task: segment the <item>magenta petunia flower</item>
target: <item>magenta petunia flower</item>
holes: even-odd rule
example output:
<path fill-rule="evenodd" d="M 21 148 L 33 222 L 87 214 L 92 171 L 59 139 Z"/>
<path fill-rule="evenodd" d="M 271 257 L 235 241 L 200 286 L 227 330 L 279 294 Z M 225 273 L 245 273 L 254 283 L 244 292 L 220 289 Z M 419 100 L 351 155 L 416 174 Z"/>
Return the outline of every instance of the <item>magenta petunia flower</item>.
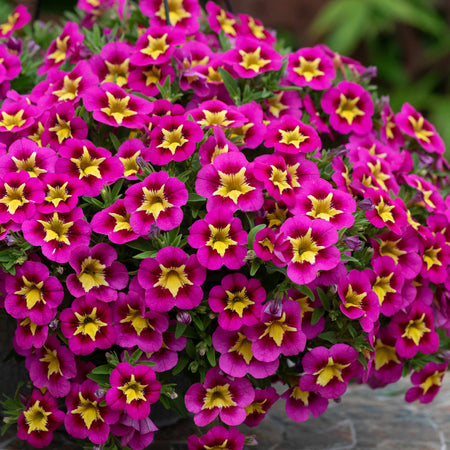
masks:
<path fill-rule="evenodd" d="M 100 122 L 114 127 L 139 128 L 143 127 L 147 120 L 146 115 L 152 111 L 153 107 L 150 102 L 139 97 L 128 93 L 115 83 L 104 82 L 98 87 L 94 87 L 86 91 L 83 95 L 83 101 L 86 109 L 93 112 L 94 119 Z"/>
<path fill-rule="evenodd" d="M 357 83 L 346 81 L 342 81 L 335 87 L 333 87 L 324 93 L 321 101 L 321 105 L 324 111 L 330 115 L 330 124 L 333 129 L 340 133 L 345 134 L 352 132 L 363 135 L 371 131 L 372 127 L 372 116 L 374 112 L 374 108 L 370 93 Z"/>
<path fill-rule="evenodd" d="M 445 144 L 433 125 L 432 125 L 417 111 L 408 103 L 405 103 L 402 107 L 401 112 L 395 116 L 395 122 L 402 132 L 412 137 L 428 152 L 442 154 L 445 152 Z"/>
<path fill-rule="evenodd" d="M 294 282 L 298 284 L 306 284 L 314 280 L 319 270 L 330 270 L 337 266 L 340 260 L 340 252 L 334 245 L 338 240 L 338 234 L 334 226 L 322 219 L 317 219 L 311 220 L 305 217 L 296 216 L 286 220 L 281 227 L 281 231 L 290 245 L 282 252 L 288 264 L 287 273 L 288 277 Z"/>
<path fill-rule="evenodd" d="M 422 205 L 430 212 L 437 212 L 445 210 L 445 204 L 443 199 L 437 187 L 423 178 L 415 174 L 411 174 L 404 177 L 407 184 L 415 188 L 418 192 L 420 200 L 419 199 L 418 204 Z"/>
<path fill-rule="evenodd" d="M 198 263 L 196 255 L 188 255 L 180 248 L 168 246 L 159 251 L 155 258 L 146 258 L 141 263 L 138 272 L 138 277 L 139 283 L 145 290 L 145 302 L 148 308 L 153 311 L 169 311 L 174 307 L 189 310 L 199 305 L 203 297 L 203 292 L 201 286 L 204 282 L 206 278 L 206 270 Z"/>
<path fill-rule="evenodd" d="M 200 164 L 203 166 L 213 163 L 215 158 L 219 155 L 223 153 L 239 152 L 238 148 L 232 141 L 228 140 L 223 129 L 220 127 L 213 127 L 213 135 L 210 135 L 204 143 L 200 146 L 199 150 L 199 154 Z"/>
<path fill-rule="evenodd" d="M 105 82 L 110 82 L 115 83 L 121 87 L 128 87 L 128 78 L 133 66 L 130 67 L 130 56 L 133 47 L 129 44 L 125 42 L 110 42 L 102 47 L 100 54 L 94 55 L 88 60 L 93 72 L 98 78 L 100 83 Z"/>
<path fill-rule="evenodd" d="M 54 109 L 50 111 L 50 114 L 44 124 L 45 130 L 41 136 L 41 142 L 43 146 L 50 146 L 51 148 L 58 149 L 64 144 L 67 139 L 72 138 L 81 140 L 86 138 L 88 134 L 88 128 L 86 123 L 81 117 L 75 117 L 75 109 L 70 103 L 66 102 L 55 105 L 57 106 Z"/>
<path fill-rule="evenodd" d="M 436 284 L 443 283 L 446 281 L 448 276 L 447 269 L 450 263 L 450 244 L 446 242 L 445 234 L 428 232 L 422 236 L 420 248 L 420 253 L 422 257 L 423 263 L 422 262 L 421 276 Z"/>
<path fill-rule="evenodd" d="M 279 365 L 279 359 L 267 362 L 260 361 L 253 356 L 252 347 L 252 343 L 245 334 L 245 329 L 230 331 L 217 327 L 212 336 L 212 342 L 214 349 L 220 353 L 219 362 L 219 366 L 222 371 L 233 377 L 241 378 L 248 374 L 258 379 L 262 379 L 274 375 Z"/>
<path fill-rule="evenodd" d="M 40 113 L 34 104 L 29 104 L 25 98 L 21 97 L 15 100 L 10 100 L 6 99 L 2 104 L 0 110 L 0 133 L 21 132 L 31 127 L 34 123 L 36 118 Z"/>
<path fill-rule="evenodd" d="M 380 134 L 382 141 L 396 148 L 401 148 L 404 144 L 404 138 L 402 133 L 396 122 L 395 116 L 389 104 L 386 104 L 383 108 L 381 114 L 382 121 L 383 125 L 380 130 Z"/>
<path fill-rule="evenodd" d="M 247 122 L 247 118 L 233 105 L 229 105 L 219 100 L 208 100 L 201 103 L 194 109 L 189 110 L 188 112 L 198 124 L 208 128 L 218 126 L 225 128 L 238 127 L 242 126 Z"/>
<path fill-rule="evenodd" d="M 14 337 L 14 345 L 26 350 L 33 348 L 41 348 L 45 343 L 48 337 L 49 328 L 47 324 L 43 325 L 38 325 L 30 321 L 30 320 L 27 316 L 25 319 L 17 321 L 17 325 Z"/>
<path fill-rule="evenodd" d="M 209 293 L 208 302 L 213 312 L 218 313 L 218 322 L 221 327 L 226 330 L 237 330 L 243 325 L 253 325 L 258 323 L 262 308 L 262 304 L 266 299 L 266 292 L 259 281 L 255 278 L 247 279 L 242 273 L 234 273 L 225 276 L 222 280 L 220 286 L 214 286 Z"/>
<path fill-rule="evenodd" d="M 68 340 L 69 348 L 74 354 L 81 355 L 86 355 L 91 353 L 97 348 L 103 349 L 110 348 L 115 342 L 115 331 L 112 325 L 112 315 L 110 306 L 104 302 L 91 298 L 81 297 L 75 299 L 72 303 L 71 307 L 63 310 L 60 315 L 61 331 Z"/>
<path fill-rule="evenodd" d="M 284 116 L 292 116 L 300 119 L 302 115 L 302 107 L 303 103 L 297 92 L 293 91 L 273 91 L 274 97 L 264 100 L 262 104 L 265 114 L 265 118 L 270 120 L 279 119 Z"/>
<path fill-rule="evenodd" d="M 272 406 L 280 397 L 276 392 L 275 388 L 271 387 L 267 387 L 266 389 L 255 389 L 255 397 L 253 401 L 250 405 L 245 408 L 247 415 L 247 417 L 244 423 L 248 426 L 253 427 L 257 426 L 264 418 L 269 410 Z"/>
<path fill-rule="evenodd" d="M 186 119 L 182 116 L 169 116 L 161 118 L 158 124 L 150 133 L 150 150 L 148 160 L 153 164 L 160 165 L 164 165 L 172 161 L 183 161 L 190 157 L 194 152 L 196 148 L 196 144 L 201 141 L 203 137 L 203 133 L 200 126 L 196 123 Z"/>
<path fill-rule="evenodd" d="M 230 269 L 238 269 L 245 264 L 245 258 L 247 254 L 247 250 L 245 246 L 247 242 L 247 234 L 243 229 L 240 219 L 233 217 L 232 213 L 228 210 L 223 210 L 216 209 L 206 214 L 204 219 L 197 220 L 191 227 L 188 242 L 191 247 L 198 249 L 197 254 L 198 262 L 204 267 L 211 270 L 217 270 L 224 265 Z"/>
<path fill-rule="evenodd" d="M 161 65 L 151 65 L 138 67 L 130 71 L 128 78 L 128 86 L 133 90 L 141 93 L 149 97 L 157 96 L 159 93 L 158 83 L 163 86 L 167 77 L 168 77 L 172 83 L 175 77 L 175 73 L 169 63 Z"/>
<path fill-rule="evenodd" d="M 81 44 L 84 38 L 83 34 L 79 32 L 78 24 L 74 22 L 67 22 L 59 36 L 54 40 L 50 44 L 45 55 L 44 64 L 37 69 L 37 74 L 41 76 L 48 72 L 50 69 L 59 67 L 72 55 L 76 53 L 77 49 Z"/>
<path fill-rule="evenodd" d="M 75 377 L 76 373 L 76 365 L 73 353 L 67 348 L 59 342 L 55 334 L 49 336 L 44 346 L 31 353 L 26 357 L 25 364 L 29 372 L 30 378 L 36 388 L 47 388 L 51 395 L 58 397 L 64 397 L 69 393 L 71 384 L 69 379 Z"/>
<path fill-rule="evenodd" d="M 389 325 L 388 329 L 390 333 L 396 340 L 395 349 L 400 356 L 406 358 L 411 358 L 415 356 L 418 351 L 425 354 L 430 354 L 435 352 L 439 345 L 439 337 L 434 328 L 433 312 L 431 307 L 416 301 L 408 312 L 398 312 L 392 319 Z"/>
<path fill-rule="evenodd" d="M 207 199 L 207 211 L 212 211 L 216 209 L 226 210 L 232 212 L 240 209 L 243 211 L 257 211 L 262 207 L 263 203 L 262 191 L 258 182 L 253 175 L 253 164 L 249 163 L 246 158 L 242 153 L 233 152 L 218 155 L 211 164 L 205 166 L 198 172 L 195 187 L 197 193 Z"/>
<path fill-rule="evenodd" d="M 12 80 L 20 74 L 21 70 L 21 65 L 20 58 L 16 55 L 9 52 L 7 47 L 0 44 L 0 84 L 7 80 Z"/>
<path fill-rule="evenodd" d="M 41 181 L 36 178 L 32 178 L 25 170 L 18 172 L 10 172 L 2 176 L 0 183 L 0 223 L 5 224 L 11 220 L 16 223 L 20 224 L 34 216 L 36 211 L 36 203 L 41 203 L 44 199 L 44 194 Z"/>
<path fill-rule="evenodd" d="M 299 388 L 303 391 L 312 391 L 316 392 L 326 399 L 337 398 L 343 395 L 347 388 L 347 384 L 354 374 L 357 362 L 358 352 L 352 347 L 346 344 L 335 344 L 329 349 L 319 346 L 312 349 L 302 358 L 302 363 L 305 373 L 300 379 L 299 384 Z"/>
<path fill-rule="evenodd" d="M 424 368 L 419 371 L 415 371 L 411 376 L 411 380 L 413 387 L 408 390 L 405 395 L 405 400 L 410 403 L 419 400 L 422 404 L 431 403 L 441 388 L 443 379 L 449 363 L 445 362 L 439 364 L 434 362 L 429 362 Z"/>
<path fill-rule="evenodd" d="M 191 34 L 198 30 L 199 26 L 199 19 L 201 15 L 201 11 L 199 3 L 195 0 L 168 0 L 169 12 L 169 20 L 171 25 L 187 34 Z M 150 18 L 150 26 L 163 26 L 167 24 L 166 9 L 165 11 L 164 0 L 141 0 L 139 6 L 142 14 Z"/>
<path fill-rule="evenodd" d="M 130 223 L 131 214 L 127 212 L 124 199 L 118 199 L 114 204 L 100 211 L 94 215 L 91 221 L 92 230 L 101 234 L 107 235 L 110 241 L 117 244 L 122 244 L 136 239 L 140 236 L 132 230 Z"/>
<path fill-rule="evenodd" d="M 106 404 L 114 411 L 125 411 L 132 419 L 137 420 L 143 419 L 149 416 L 150 410 L 150 405 L 154 403 L 159 399 L 161 387 L 160 382 L 156 380 L 155 372 L 148 366 L 143 364 L 139 364 L 134 367 L 127 363 L 123 362 L 117 365 L 110 375 L 110 381 L 111 387 L 106 393 Z"/>
<path fill-rule="evenodd" d="M 44 265 L 39 262 L 27 261 L 16 270 L 15 276 L 7 274 L 5 280 L 5 289 L 7 294 L 5 300 L 5 309 L 11 316 L 17 319 L 28 319 L 37 325 L 46 325 L 55 317 L 57 308 L 62 301 L 64 296 L 63 287 L 57 278 L 49 275 L 49 269 Z"/>
<path fill-rule="evenodd" d="M 58 401 L 48 391 L 43 394 L 37 389 L 33 389 L 30 399 L 25 406 L 17 421 L 17 437 L 28 442 L 33 448 L 42 448 L 50 445 L 53 439 L 53 431 L 59 427 L 63 423 L 65 415 L 62 411 L 58 410 Z"/>
<path fill-rule="evenodd" d="M 297 302 L 291 300 L 287 300 L 282 303 L 282 308 L 279 314 L 273 315 L 264 311 L 261 313 L 260 322 L 252 326 L 245 328 L 246 335 L 252 341 L 251 350 L 255 358 L 260 361 L 269 362 L 279 358 L 280 354 L 287 356 L 296 355 L 304 350 L 306 342 L 306 338 L 304 334 L 301 330 L 301 316 L 300 307 Z"/>
<path fill-rule="evenodd" d="M 319 46 L 314 47 L 306 47 L 288 55 L 287 75 L 287 79 L 297 86 L 307 86 L 315 90 L 323 90 L 329 88 L 333 79 L 335 78 L 336 74 L 333 61 Z"/>
<path fill-rule="evenodd" d="M 239 35 L 254 38 L 262 41 L 268 44 L 273 45 L 276 41 L 276 37 L 274 31 L 266 29 L 261 21 L 246 14 L 239 14 L 238 17 L 241 24 L 239 28 Z"/>
<path fill-rule="evenodd" d="M 263 142 L 266 131 L 266 126 L 263 122 L 263 111 L 261 106 L 253 101 L 250 103 L 244 104 L 238 107 L 238 111 L 243 114 L 247 121 L 244 125 L 232 128 L 230 138 L 238 145 L 240 149 L 255 149 Z"/>
<path fill-rule="evenodd" d="M 84 189 L 84 195 L 94 197 L 98 195 L 105 184 L 111 184 L 121 177 L 123 173 L 122 167 L 117 157 L 111 155 L 111 152 L 101 147 L 96 147 L 90 140 L 68 139 L 59 150 L 59 153 L 62 158 L 59 162 L 59 172 L 79 179 L 83 185 Z"/>
<path fill-rule="evenodd" d="M 45 197 L 43 202 L 37 205 L 37 212 L 44 214 L 50 214 L 54 212 L 61 213 L 68 213 L 74 209 L 78 203 L 79 196 L 84 195 L 84 189 L 83 185 L 78 179 L 70 177 L 65 174 L 55 173 L 47 173 L 42 176 L 41 180 L 43 184 Z"/>
<path fill-rule="evenodd" d="M 281 395 L 281 398 L 286 399 L 286 405 L 285 407 L 287 416 L 291 419 L 297 422 L 306 422 L 311 416 L 317 418 L 325 412 L 328 406 L 328 399 L 321 396 L 318 392 L 306 391 L 301 390 L 298 386 L 293 386 Z"/>
<path fill-rule="evenodd" d="M 61 213 L 55 212 L 48 214 L 37 214 L 35 218 L 25 221 L 22 226 L 22 230 L 25 238 L 29 243 L 35 246 L 41 246 L 42 252 L 48 259 L 61 263 L 69 262 L 71 249 L 80 245 L 89 245 L 91 232 L 91 228 L 84 218 L 84 214 L 81 208 L 77 207 L 67 213 Z"/>
<path fill-rule="evenodd" d="M 124 447 L 127 446 L 134 450 L 143 450 L 153 442 L 154 434 L 158 429 L 154 423 L 147 417 L 139 420 L 134 420 L 126 413 L 122 413 L 117 423 L 111 425 L 111 432 L 113 435 L 121 437 L 120 441 L 120 445 Z"/>
<path fill-rule="evenodd" d="M 91 248 L 87 246 L 79 246 L 72 249 L 70 256 L 69 263 L 76 273 L 68 276 L 66 281 L 67 287 L 71 294 L 76 297 L 80 297 L 85 295 L 87 300 L 98 298 L 105 302 L 110 302 L 116 300 L 117 296 L 117 291 L 124 288 L 128 283 L 128 271 L 124 264 L 117 261 L 117 252 L 113 247 L 105 243 L 100 243 Z"/>
<path fill-rule="evenodd" d="M 276 233 L 270 228 L 266 227 L 256 233 L 253 245 L 253 249 L 255 252 L 256 256 L 264 261 L 272 261 L 275 266 L 282 267 L 286 265 L 282 252 L 289 244 L 284 238 L 283 233 Z"/>
<path fill-rule="evenodd" d="M 296 202 L 291 211 L 294 214 L 303 214 L 315 219 L 324 219 L 338 229 L 345 227 L 350 228 L 353 224 L 355 220 L 353 214 L 356 209 L 356 203 L 353 198 L 349 193 L 333 189 L 330 183 L 320 178 L 313 182 L 303 184 L 296 196 Z"/>
<path fill-rule="evenodd" d="M 163 342 L 159 350 L 146 355 L 148 359 L 157 365 L 152 368 L 156 372 L 165 372 L 175 367 L 178 362 L 178 352 L 182 351 L 186 346 L 187 338 L 183 336 L 176 338 L 175 333 L 167 331 L 163 333 Z"/>
<path fill-rule="evenodd" d="M 205 8 L 207 13 L 208 23 L 211 28 L 214 32 L 218 34 L 222 31 L 229 37 L 236 38 L 240 33 L 240 23 L 236 20 L 236 16 L 230 12 L 226 11 L 219 6 L 213 1 L 208 1 Z"/>
<path fill-rule="evenodd" d="M 134 51 L 131 55 L 130 62 L 136 66 L 145 66 L 153 64 L 160 65 L 169 61 L 177 45 L 182 44 L 185 38 L 184 33 L 177 29 L 169 26 L 155 26 L 147 29 L 138 39 L 135 44 Z"/>
<path fill-rule="evenodd" d="M 68 433 L 72 436 L 78 439 L 88 439 L 91 443 L 98 444 L 103 444 L 108 440 L 110 431 L 110 425 L 116 423 L 119 418 L 119 412 L 113 410 L 107 406 L 101 404 L 101 400 L 96 394 L 99 389 L 99 385 L 92 380 L 88 379 L 80 384 L 73 383 L 69 394 L 65 400 L 67 411 L 64 421 L 64 425 Z"/>
<path fill-rule="evenodd" d="M 199 437 L 195 435 L 189 436 L 187 443 L 188 450 L 220 449 L 235 450 L 243 450 L 245 441 L 245 435 L 243 434 L 235 428 L 227 428 L 220 426 L 215 426 L 206 433 L 206 434 Z"/>
<path fill-rule="evenodd" d="M 338 284 L 338 294 L 341 300 L 340 310 L 343 314 L 352 319 L 359 319 L 361 326 L 364 331 L 369 332 L 373 329 L 374 323 L 378 320 L 380 309 L 380 303 L 378 297 L 371 288 L 370 280 L 366 273 L 357 270 L 353 270 L 348 273 L 346 277 L 340 280 Z"/>
<path fill-rule="evenodd" d="M 129 180 L 137 180 L 137 174 L 142 174 L 142 170 L 137 163 L 137 158 L 140 157 L 144 159 L 145 161 L 149 161 L 149 156 L 150 152 L 148 148 L 146 148 L 143 142 L 140 139 L 134 138 L 125 141 L 121 144 L 117 150 L 116 157 L 118 157 L 123 165 L 124 169 L 123 176 Z"/>
<path fill-rule="evenodd" d="M 166 315 L 152 311 L 145 311 L 145 307 L 141 296 L 135 292 L 131 291 L 127 294 L 123 293 L 119 293 L 117 301 L 113 303 L 113 309 L 114 327 L 116 331 L 116 343 L 124 348 L 130 348 L 137 346 L 146 353 L 151 353 L 160 350 L 163 343 L 162 333 L 167 330 L 169 323 Z"/>
<path fill-rule="evenodd" d="M 208 370 L 203 384 L 197 383 L 190 386 L 185 395 L 185 403 L 188 410 L 194 413 L 194 421 L 197 426 L 205 426 L 210 423 L 217 417 L 227 425 L 234 426 L 241 424 L 246 418 L 245 407 L 252 403 L 254 399 L 254 390 L 251 384 L 248 380 L 241 378 L 231 378 L 224 375 L 220 372 L 219 368 L 215 367 Z"/>
<path fill-rule="evenodd" d="M 281 55 L 274 50 L 270 45 L 258 40 L 246 37 L 238 37 L 236 40 L 235 48 L 229 50 L 223 54 L 224 61 L 229 64 L 233 72 L 240 78 L 252 78 L 260 74 L 271 70 L 276 71 L 280 69 L 282 64 Z"/>
<path fill-rule="evenodd" d="M 141 182 L 133 185 L 126 190 L 125 195 L 125 204 L 127 212 L 131 214 L 130 223 L 132 230 L 139 235 L 146 235 L 149 231 L 152 224 L 156 224 L 156 226 L 163 230 L 170 230 L 177 227 L 181 222 L 183 218 L 183 213 L 180 207 L 187 203 L 188 196 L 188 192 L 185 186 L 181 181 L 174 177 L 169 177 L 168 173 L 164 171 L 153 172 Z"/>

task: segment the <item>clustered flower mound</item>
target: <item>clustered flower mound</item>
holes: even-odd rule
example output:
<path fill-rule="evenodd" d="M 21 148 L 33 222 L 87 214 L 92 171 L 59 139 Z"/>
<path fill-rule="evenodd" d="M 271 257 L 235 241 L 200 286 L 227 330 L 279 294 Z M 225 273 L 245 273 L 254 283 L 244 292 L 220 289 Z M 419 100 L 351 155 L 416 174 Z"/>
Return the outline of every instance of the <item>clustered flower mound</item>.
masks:
<path fill-rule="evenodd" d="M 394 114 L 387 97 L 380 97 L 372 79 L 376 72 L 321 45 L 292 52 L 256 19 L 244 14 L 234 15 L 209 1 L 203 11 L 196 0 L 79 0 L 77 12 L 60 29 L 33 24 L 24 6 L 17 7 L 0 26 L 0 305 L 4 318 L 15 322 L 14 347 L 29 373 L 31 390 L 23 386 L 15 397 L 2 401 L 7 425 L 16 424 L 18 437 L 37 447 L 47 446 L 58 426 L 83 443 L 141 450 L 152 442 L 157 431 L 155 406 L 159 403 L 205 428 L 187 441 L 189 450 L 221 449 L 238 450 L 251 441 L 236 427 L 243 423 L 251 427 L 258 425 L 276 401 L 285 402 L 287 415 L 298 423 L 325 413 L 330 400 L 345 395 L 349 381 L 382 387 L 410 374 L 412 387 L 406 392 L 406 401 L 431 402 L 438 392 L 448 365 L 450 326 L 450 224 L 449 165 L 444 157 L 444 143 L 433 126 L 408 103 Z"/>

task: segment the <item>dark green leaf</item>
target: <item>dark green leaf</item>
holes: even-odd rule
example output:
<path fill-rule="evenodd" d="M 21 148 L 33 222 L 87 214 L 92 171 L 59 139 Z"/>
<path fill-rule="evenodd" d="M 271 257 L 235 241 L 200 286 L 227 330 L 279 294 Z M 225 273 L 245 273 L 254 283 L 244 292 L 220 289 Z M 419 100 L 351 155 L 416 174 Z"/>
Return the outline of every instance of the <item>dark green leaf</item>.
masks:
<path fill-rule="evenodd" d="M 315 308 L 312 315 L 311 320 L 311 325 L 315 325 L 324 314 L 324 310 L 321 308 Z"/>
<path fill-rule="evenodd" d="M 295 283 L 294 288 L 305 295 L 313 302 L 315 301 L 315 297 L 314 294 L 310 288 L 304 285 L 300 285 L 296 284 Z"/>
<path fill-rule="evenodd" d="M 240 90 L 238 85 L 236 81 L 229 72 L 227 72 L 224 68 L 220 67 L 219 66 L 218 70 L 223 80 L 225 86 L 230 95 L 231 98 L 237 103 L 240 97 Z"/>
<path fill-rule="evenodd" d="M 212 347 L 207 350 L 206 354 L 209 364 L 210 362 L 211 367 L 215 367 L 216 365 L 216 356 L 215 358 L 216 353 L 214 348 Z"/>
<path fill-rule="evenodd" d="M 266 226 L 265 224 L 261 224 L 254 227 L 249 231 L 248 238 L 248 246 L 251 250 L 253 248 L 253 244 L 255 239 L 256 234 L 261 230 L 265 228 Z"/>
<path fill-rule="evenodd" d="M 182 336 L 187 327 L 188 326 L 179 322 L 178 321 L 176 326 L 175 333 L 175 338 L 177 339 Z"/>

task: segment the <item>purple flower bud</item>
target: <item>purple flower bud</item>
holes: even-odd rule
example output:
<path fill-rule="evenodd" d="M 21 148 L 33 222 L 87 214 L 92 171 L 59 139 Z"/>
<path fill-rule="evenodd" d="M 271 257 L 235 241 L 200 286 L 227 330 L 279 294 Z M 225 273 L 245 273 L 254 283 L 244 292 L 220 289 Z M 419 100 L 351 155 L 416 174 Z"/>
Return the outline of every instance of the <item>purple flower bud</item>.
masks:
<path fill-rule="evenodd" d="M 207 346 L 204 342 L 200 342 L 197 346 L 197 349 L 200 356 L 204 356 L 206 354 Z"/>
<path fill-rule="evenodd" d="M 281 317 L 283 310 L 282 302 L 282 298 L 276 297 L 274 299 L 268 302 L 264 311 L 267 314 L 271 315 L 275 317 Z"/>
<path fill-rule="evenodd" d="M 101 398 L 103 398 L 106 393 L 106 390 L 102 388 L 100 388 L 95 391 L 95 396 L 100 399 Z"/>
<path fill-rule="evenodd" d="M 362 241 L 356 236 L 350 236 L 344 238 L 344 242 L 348 248 L 349 248 L 352 250 L 360 250 L 362 247 Z"/>
<path fill-rule="evenodd" d="M 151 239 L 155 239 L 158 238 L 161 233 L 161 230 L 155 223 L 151 224 L 150 229 L 148 233 L 148 237 Z"/>
<path fill-rule="evenodd" d="M 336 148 L 331 149 L 329 155 L 328 154 L 328 159 L 334 159 L 334 158 L 346 155 L 349 151 L 349 150 L 350 149 L 343 145 L 341 145 Z"/>
<path fill-rule="evenodd" d="M 3 239 L 7 246 L 11 246 L 15 244 L 16 242 L 15 238 L 9 234 L 7 234 Z"/>
<path fill-rule="evenodd" d="M 22 52 L 22 42 L 21 40 L 16 38 L 11 37 L 6 41 L 6 45 L 10 53 L 20 55 Z"/>
<path fill-rule="evenodd" d="M 62 275 L 64 272 L 64 267 L 62 266 L 58 266 L 56 269 L 56 273 L 59 273 L 57 274 Z"/>
<path fill-rule="evenodd" d="M 419 163 L 421 167 L 425 167 L 430 168 L 432 165 L 434 161 L 434 159 L 432 156 L 424 154 L 420 154 L 418 155 L 419 159 Z"/>
<path fill-rule="evenodd" d="M 57 329 L 59 321 L 57 320 L 59 319 L 54 319 L 48 324 L 50 325 L 48 325 L 51 330 L 55 331 Z"/>
<path fill-rule="evenodd" d="M 30 57 L 36 54 L 40 49 L 39 45 L 35 42 L 33 41 L 29 41 L 26 46 L 28 53 L 28 54 Z"/>
<path fill-rule="evenodd" d="M 144 171 L 148 169 L 148 166 L 146 162 L 142 156 L 137 156 L 136 159 L 136 164 Z"/>
<path fill-rule="evenodd" d="M 171 392 L 167 392 L 169 393 L 167 394 L 169 398 L 171 398 L 173 400 L 177 398 L 178 398 L 178 394 L 176 392 L 172 391 Z"/>
<path fill-rule="evenodd" d="M 377 75 L 377 67 L 373 66 L 368 66 L 359 76 L 359 80 L 361 81 L 365 80 L 369 80 L 376 77 Z"/>
<path fill-rule="evenodd" d="M 245 445 L 248 446 L 256 446 L 258 445 L 258 441 L 256 439 L 255 435 L 248 435 L 250 436 L 246 436 L 245 441 Z"/>
<path fill-rule="evenodd" d="M 377 107 L 381 108 L 380 109 L 380 110 L 384 108 L 385 106 L 389 105 L 390 101 L 390 100 L 389 96 L 381 96 L 381 97 L 377 102 Z"/>
<path fill-rule="evenodd" d="M 365 198 L 357 203 L 358 208 L 364 211 L 370 211 L 374 209 L 375 207 L 371 198 Z"/>
<path fill-rule="evenodd" d="M 189 325 L 192 321 L 191 315 L 186 311 L 178 311 L 176 315 L 176 318 L 178 322 L 185 325 Z"/>

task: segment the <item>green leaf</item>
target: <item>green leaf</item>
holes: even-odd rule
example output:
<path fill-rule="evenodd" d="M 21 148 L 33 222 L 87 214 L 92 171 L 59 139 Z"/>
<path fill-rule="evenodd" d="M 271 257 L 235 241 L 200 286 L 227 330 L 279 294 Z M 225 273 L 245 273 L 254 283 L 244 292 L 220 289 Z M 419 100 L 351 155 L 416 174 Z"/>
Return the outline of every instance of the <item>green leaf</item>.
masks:
<path fill-rule="evenodd" d="M 87 378 L 91 379 L 99 384 L 99 386 L 104 387 L 110 386 L 109 385 L 109 375 L 103 375 L 90 373 L 90 374 L 87 375 Z"/>
<path fill-rule="evenodd" d="M 121 144 L 119 140 L 115 134 L 111 132 L 110 132 L 109 136 L 112 143 L 116 151 L 120 146 Z"/>
<path fill-rule="evenodd" d="M 363 365 L 363 366 L 367 371 L 367 360 L 363 354 L 361 353 L 360 353 L 357 358 L 359 362 Z"/>
<path fill-rule="evenodd" d="M 206 354 L 209 364 L 210 362 L 211 367 L 215 367 L 216 365 L 216 353 L 214 348 L 212 347 L 207 350 Z"/>
<path fill-rule="evenodd" d="M 134 259 L 142 259 L 151 258 L 155 258 L 158 252 L 158 250 L 152 250 L 148 251 L 142 252 L 133 256 Z"/>
<path fill-rule="evenodd" d="M 134 365 L 142 355 L 143 353 L 143 351 L 139 349 L 137 349 L 132 355 L 130 359 L 130 364 Z"/>
<path fill-rule="evenodd" d="M 315 308 L 312 315 L 311 320 L 311 325 L 315 325 L 324 314 L 324 312 L 323 308 Z"/>
<path fill-rule="evenodd" d="M 265 224 L 261 224 L 256 226 L 251 229 L 248 235 L 248 246 L 251 250 L 253 248 L 253 244 L 255 239 L 256 234 L 261 230 L 267 227 L 266 226 Z"/>
<path fill-rule="evenodd" d="M 177 339 L 182 336 L 187 327 L 188 326 L 179 322 L 178 321 L 176 326 L 175 333 L 175 338 Z"/>
<path fill-rule="evenodd" d="M 106 364 L 107 365 L 103 365 L 95 367 L 91 372 L 91 373 L 99 375 L 103 375 L 107 374 L 109 376 L 113 369 L 112 368 L 110 365 Z"/>
<path fill-rule="evenodd" d="M 336 336 L 335 332 L 331 331 L 327 331 L 329 332 L 324 332 L 319 335 L 318 337 L 333 344 L 337 342 Z"/>
<path fill-rule="evenodd" d="M 221 30 L 218 37 L 219 37 L 219 42 L 221 46 L 221 48 L 224 52 L 232 48 L 231 47 L 230 41 L 226 35 L 225 34 L 223 30 Z"/>
<path fill-rule="evenodd" d="M 190 359 L 187 358 L 183 356 L 181 357 L 179 357 L 177 365 L 172 371 L 172 375 L 176 375 L 182 372 L 185 367 L 186 367 L 190 360 Z"/>
<path fill-rule="evenodd" d="M 317 288 L 317 292 L 321 301 L 322 304 L 325 309 L 328 310 L 330 309 L 330 305 L 331 303 L 329 298 L 321 288 Z"/>
<path fill-rule="evenodd" d="M 260 267 L 262 262 L 259 258 L 256 258 L 252 260 L 252 262 L 250 270 L 250 276 L 254 276 L 257 272 L 259 268 Z"/>
<path fill-rule="evenodd" d="M 200 317 L 196 316 L 198 315 L 193 314 L 192 317 L 193 321 L 197 327 L 200 331 L 204 331 L 205 330 L 205 326 L 203 322 Z"/>
<path fill-rule="evenodd" d="M 153 367 L 157 365 L 157 364 L 151 361 L 145 360 L 144 360 L 137 362 L 137 365 L 145 365 L 151 367 Z"/>
<path fill-rule="evenodd" d="M 195 203 L 204 202 L 206 201 L 205 197 L 199 195 L 195 193 L 189 193 L 188 202 L 189 203 Z"/>
<path fill-rule="evenodd" d="M 238 103 L 241 95 L 239 86 L 238 85 L 236 81 L 229 72 L 227 72 L 224 68 L 220 67 L 219 66 L 218 70 L 223 80 L 225 87 L 229 93 L 231 98 L 236 102 L 234 103 Z"/>
<path fill-rule="evenodd" d="M 85 202 L 93 205 L 100 209 L 104 209 L 104 203 L 95 198 L 92 197 L 82 196 L 82 200 L 85 201 Z"/>
<path fill-rule="evenodd" d="M 304 285 L 302 285 L 294 284 L 294 288 L 300 292 L 305 295 L 313 302 L 315 301 L 315 297 L 314 294 L 310 288 Z"/>

